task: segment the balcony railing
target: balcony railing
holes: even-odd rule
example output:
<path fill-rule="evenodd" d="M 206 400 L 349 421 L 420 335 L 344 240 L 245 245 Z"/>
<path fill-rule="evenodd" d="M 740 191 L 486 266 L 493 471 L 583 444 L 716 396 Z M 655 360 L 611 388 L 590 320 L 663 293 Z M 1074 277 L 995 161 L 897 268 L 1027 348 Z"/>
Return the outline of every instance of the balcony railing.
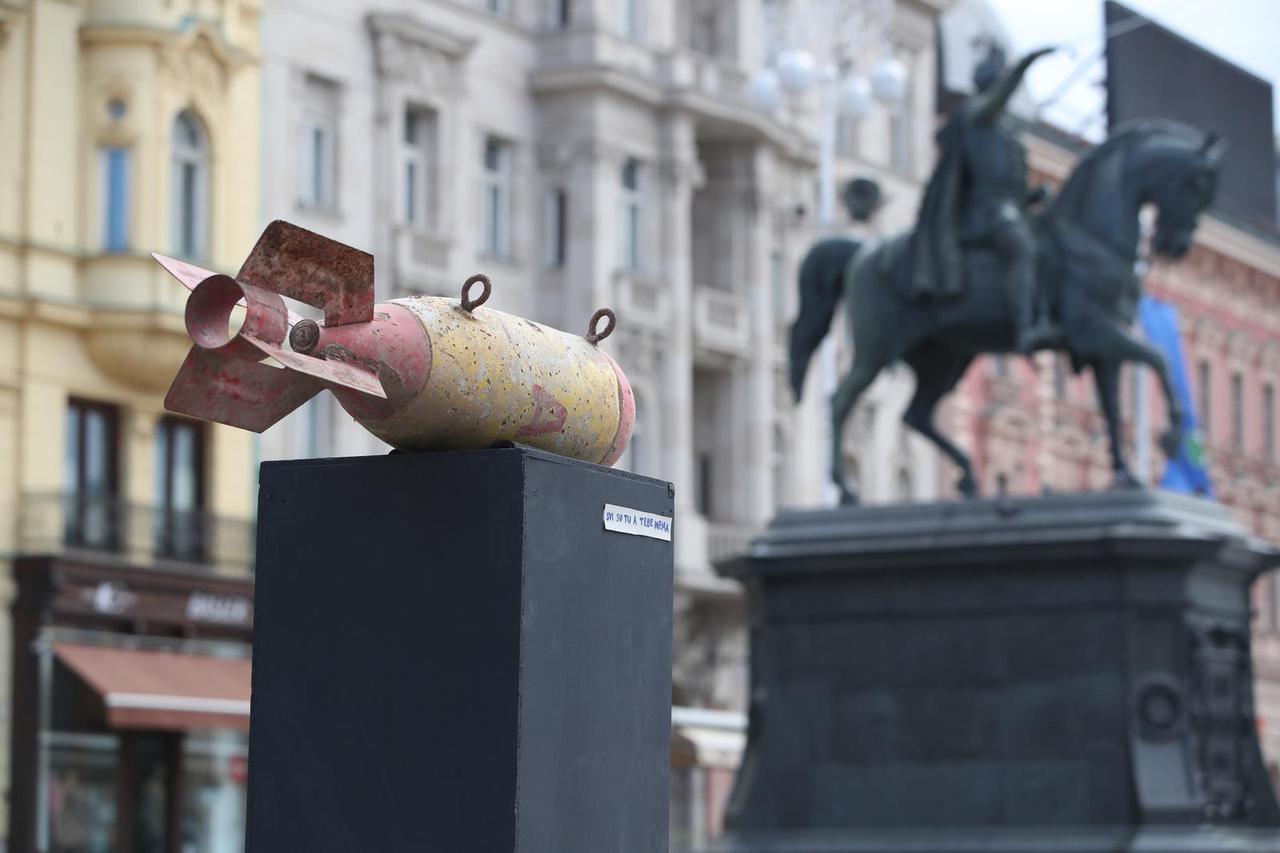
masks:
<path fill-rule="evenodd" d="M 705 285 L 695 286 L 694 322 L 695 343 L 708 349 L 736 356 L 746 355 L 750 349 L 750 337 L 749 318 L 744 300 L 735 293 Z"/>
<path fill-rule="evenodd" d="M 252 521 L 222 518 L 201 512 L 187 512 L 125 502 L 117 497 L 56 493 L 25 495 L 18 518 L 18 551 L 27 554 L 97 554 L 175 570 L 243 575 L 252 573 L 255 527 Z"/>
<path fill-rule="evenodd" d="M 707 549 L 708 561 L 713 565 L 745 554 L 753 538 L 760 532 L 758 528 L 751 526 L 709 522 L 707 528 Z"/>
<path fill-rule="evenodd" d="M 662 330 L 668 328 L 670 316 L 670 304 L 669 293 L 664 282 L 655 278 L 623 272 L 618 272 L 616 280 L 621 316 L 625 317 L 627 322 L 654 329 Z"/>

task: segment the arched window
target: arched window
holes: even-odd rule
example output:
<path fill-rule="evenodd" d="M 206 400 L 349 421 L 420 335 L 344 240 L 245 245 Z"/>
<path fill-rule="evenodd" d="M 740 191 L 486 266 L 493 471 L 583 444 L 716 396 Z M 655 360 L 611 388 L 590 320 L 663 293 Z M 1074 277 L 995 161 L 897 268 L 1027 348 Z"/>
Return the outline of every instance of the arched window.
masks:
<path fill-rule="evenodd" d="M 201 259 L 206 256 L 208 245 L 208 209 L 209 159 L 208 138 L 203 124 L 193 112 L 184 109 L 175 119 L 172 131 L 171 202 L 170 234 L 173 251 L 181 257 Z"/>

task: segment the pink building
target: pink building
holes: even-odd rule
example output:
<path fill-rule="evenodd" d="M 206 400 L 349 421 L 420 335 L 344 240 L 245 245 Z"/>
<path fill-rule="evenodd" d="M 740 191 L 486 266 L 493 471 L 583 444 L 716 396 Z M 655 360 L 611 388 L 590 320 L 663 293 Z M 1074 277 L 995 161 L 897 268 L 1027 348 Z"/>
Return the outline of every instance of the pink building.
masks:
<path fill-rule="evenodd" d="M 1218 500 L 1231 507 L 1240 522 L 1258 536 L 1280 544 L 1280 284 L 1280 232 L 1273 227 L 1246 226 L 1215 215 L 1203 217 L 1192 253 L 1177 263 L 1157 262 L 1146 280 L 1147 292 L 1174 305 L 1179 314 L 1187 367 L 1205 439 L 1206 456 Z M 951 433 L 974 451 L 975 470 L 986 493 L 1032 494 L 1106 489 L 1112 477 L 1102 418 L 1089 376 L 1072 376 L 1066 359 L 1042 353 L 1033 365 L 1023 358 L 993 358 L 975 364 L 948 405 L 947 420 Z M 1259 724 L 1273 774 L 1280 776 L 1280 580 L 1273 575 L 1255 585 L 1255 676 Z M 1153 376 L 1146 372 L 1143 390 L 1131 372 L 1123 392 L 1132 465 L 1140 471 L 1135 449 L 1135 402 L 1147 401 L 1150 454 L 1149 480 L 1158 481 L 1164 463 L 1155 438 L 1166 422 L 1165 404 Z M 1081 148 L 1054 130 L 1037 129 L 1026 135 L 1029 163 L 1038 180 L 1057 185 L 1067 176 Z M 944 466 L 946 489 L 958 475 Z"/>

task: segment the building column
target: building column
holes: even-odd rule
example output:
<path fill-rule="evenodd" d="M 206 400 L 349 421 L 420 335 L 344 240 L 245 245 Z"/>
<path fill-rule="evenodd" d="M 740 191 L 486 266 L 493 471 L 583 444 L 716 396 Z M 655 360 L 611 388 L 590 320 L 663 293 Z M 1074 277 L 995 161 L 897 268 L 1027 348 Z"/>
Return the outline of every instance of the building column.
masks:
<path fill-rule="evenodd" d="M 744 520 L 753 525 L 764 525 L 774 512 L 773 436 L 775 411 L 774 388 L 775 325 L 773 319 L 771 268 L 771 256 L 775 245 L 770 200 L 773 196 L 776 166 L 772 150 L 764 145 L 756 145 L 752 153 L 750 185 L 747 192 L 747 275 L 744 280 L 751 343 L 747 366 L 745 429 L 746 436 Z"/>
<path fill-rule="evenodd" d="M 705 528 L 694 505 L 695 481 L 693 458 L 693 348 L 692 227 L 691 211 L 694 188 L 701 180 L 701 170 L 697 158 L 694 126 L 688 116 L 676 114 L 665 117 L 663 130 L 669 159 L 660 165 L 661 187 L 659 195 L 661 277 L 667 284 L 670 309 L 670 320 L 665 348 L 661 356 L 661 388 L 658 397 L 661 447 L 659 454 L 661 475 L 674 482 L 676 524 L 682 531 L 676 535 L 676 570 L 705 564 Z"/>

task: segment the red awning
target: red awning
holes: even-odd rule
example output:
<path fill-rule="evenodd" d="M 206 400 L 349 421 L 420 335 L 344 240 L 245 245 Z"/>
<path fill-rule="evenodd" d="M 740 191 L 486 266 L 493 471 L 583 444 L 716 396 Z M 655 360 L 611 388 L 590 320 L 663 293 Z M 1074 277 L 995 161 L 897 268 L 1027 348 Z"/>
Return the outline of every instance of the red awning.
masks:
<path fill-rule="evenodd" d="M 175 730 L 227 728 L 247 731 L 249 727 L 251 664 L 248 659 L 226 659 L 194 654 L 142 651 L 105 647 L 55 643 L 53 648 L 57 657 L 100 695 L 105 705 L 109 724 L 117 728 Z"/>

